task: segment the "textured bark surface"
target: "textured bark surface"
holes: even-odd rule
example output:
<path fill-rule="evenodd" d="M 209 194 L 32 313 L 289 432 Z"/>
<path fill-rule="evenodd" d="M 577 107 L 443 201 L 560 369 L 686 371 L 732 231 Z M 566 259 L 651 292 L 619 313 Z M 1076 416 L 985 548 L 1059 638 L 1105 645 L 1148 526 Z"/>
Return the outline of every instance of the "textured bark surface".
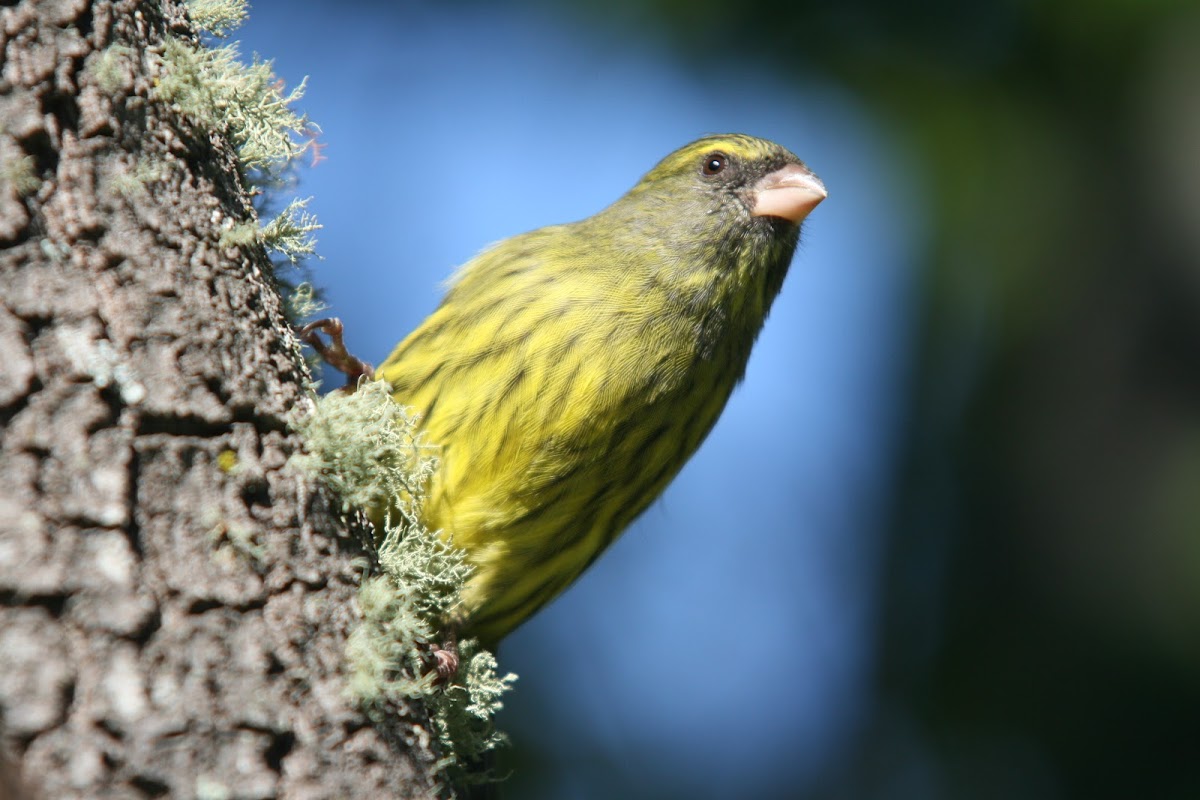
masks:
<path fill-rule="evenodd" d="M 286 419 L 304 403 L 304 368 L 261 249 L 221 247 L 221 230 L 252 215 L 229 142 L 191 126 L 152 97 L 163 35 L 191 36 L 179 8 L 136 1 L 28 0 L 0 8 L 0 555 L 0 732 L 9 763 L 20 769 L 30 797 L 52 798 L 169 797 L 288 798 L 434 796 L 434 756 L 420 711 L 375 727 L 346 699 L 343 648 L 357 617 L 355 560 L 364 556 L 317 490 L 285 465 L 298 446 Z"/>

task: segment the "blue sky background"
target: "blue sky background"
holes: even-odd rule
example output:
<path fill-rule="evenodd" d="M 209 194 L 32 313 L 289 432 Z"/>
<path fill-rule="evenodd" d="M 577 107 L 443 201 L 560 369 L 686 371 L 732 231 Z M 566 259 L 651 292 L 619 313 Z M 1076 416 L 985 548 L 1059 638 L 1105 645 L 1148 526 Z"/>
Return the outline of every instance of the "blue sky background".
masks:
<path fill-rule="evenodd" d="M 236 37 L 245 52 L 271 58 L 290 87 L 309 75 L 308 93 L 299 107 L 321 126 L 324 162 L 301 170 L 298 189 L 323 224 L 313 271 L 356 354 L 376 363 L 435 306 L 450 272 L 491 242 L 540 226 L 586 217 L 610 203 L 669 151 L 706 133 L 738 131 L 775 139 L 799 154 L 824 181 L 831 195 L 806 222 L 803 241 L 740 387 L 708 441 L 667 492 L 574 587 L 503 643 L 500 666 L 521 675 L 500 722 L 514 737 L 518 765 L 510 796 L 547 798 L 784 796 L 800 792 L 838 755 L 865 705 L 872 646 L 874 587 L 913 309 L 915 262 L 922 240 L 924 194 L 902 151 L 850 92 L 826 83 L 783 84 L 754 64 L 730 62 L 700 70 L 630 33 L 590 30 L 568 18 L 514 7 L 258 3 Z"/>

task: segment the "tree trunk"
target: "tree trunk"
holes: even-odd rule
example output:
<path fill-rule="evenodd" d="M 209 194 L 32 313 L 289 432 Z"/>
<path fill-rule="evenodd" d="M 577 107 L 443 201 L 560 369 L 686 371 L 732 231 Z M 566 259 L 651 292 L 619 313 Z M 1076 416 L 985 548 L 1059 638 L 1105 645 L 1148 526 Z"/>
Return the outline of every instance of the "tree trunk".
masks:
<path fill-rule="evenodd" d="M 263 247 L 221 244 L 229 225 L 255 219 L 231 143 L 190 123 L 153 95 L 165 35 L 194 36 L 180 8 L 135 1 L 25 0 L 0 9 L 0 503 L 0 731 L 10 768 L 0 765 L 0 796 L 105 798 L 116 797 L 288 798 L 437 796 L 436 759 L 423 709 L 400 709 L 388 725 L 374 725 L 347 700 L 343 668 L 346 638 L 359 617 L 356 594 L 363 551 L 317 487 L 287 463 L 299 445 L 288 418 L 307 405 L 305 368 L 284 316 Z"/>

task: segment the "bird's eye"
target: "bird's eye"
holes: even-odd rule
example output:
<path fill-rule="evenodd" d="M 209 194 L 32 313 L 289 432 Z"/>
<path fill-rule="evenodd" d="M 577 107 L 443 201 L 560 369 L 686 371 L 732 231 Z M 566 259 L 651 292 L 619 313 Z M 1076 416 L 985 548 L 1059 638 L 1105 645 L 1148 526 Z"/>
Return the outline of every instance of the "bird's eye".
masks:
<path fill-rule="evenodd" d="M 721 152 L 718 151 L 707 154 L 703 159 L 701 171 L 706 176 L 713 176 L 718 174 L 726 168 L 729 160 L 727 155 Z"/>

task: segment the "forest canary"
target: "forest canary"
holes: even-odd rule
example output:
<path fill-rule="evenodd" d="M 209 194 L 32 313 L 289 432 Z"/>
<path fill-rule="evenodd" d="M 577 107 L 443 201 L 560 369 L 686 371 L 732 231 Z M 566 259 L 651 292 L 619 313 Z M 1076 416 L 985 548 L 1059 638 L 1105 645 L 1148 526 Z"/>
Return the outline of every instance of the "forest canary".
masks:
<path fill-rule="evenodd" d="M 424 505 L 424 522 L 466 550 L 474 571 L 464 591 L 462 615 L 450 626 L 490 647 L 566 588 L 664 489 L 708 434 L 745 369 L 753 343 L 788 270 L 803 219 L 827 195 L 822 184 L 795 155 L 777 144 L 743 134 L 705 137 L 670 154 L 611 206 L 582 221 L 539 229 L 495 244 L 461 268 L 439 307 L 379 367 L 375 376 L 390 383 L 395 400 L 416 410 L 428 441 L 440 447 L 440 462 Z"/>

